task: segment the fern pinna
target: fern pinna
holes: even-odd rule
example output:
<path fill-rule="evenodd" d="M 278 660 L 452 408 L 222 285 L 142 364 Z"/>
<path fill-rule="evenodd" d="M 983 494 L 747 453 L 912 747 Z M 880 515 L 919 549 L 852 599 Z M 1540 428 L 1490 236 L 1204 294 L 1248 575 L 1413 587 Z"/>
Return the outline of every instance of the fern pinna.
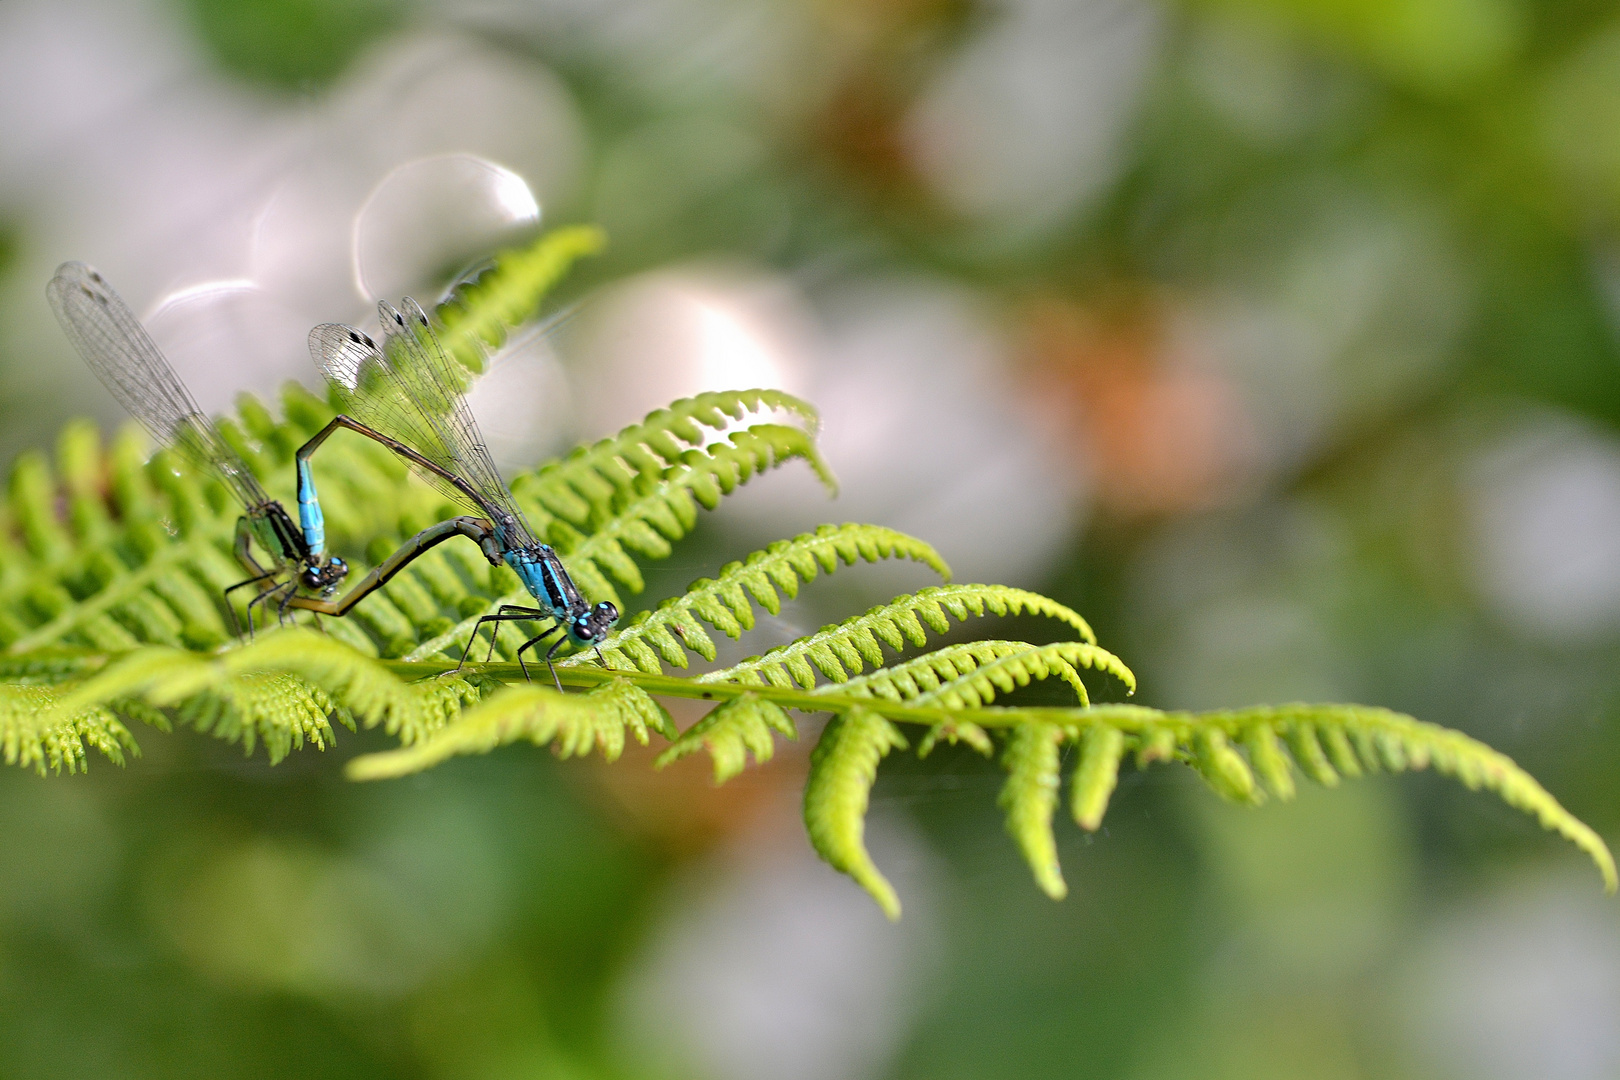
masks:
<path fill-rule="evenodd" d="M 1066 893 L 1052 830 L 1066 781 L 1069 814 L 1082 830 L 1099 829 L 1122 767 L 1183 764 L 1225 799 L 1251 804 L 1294 796 L 1296 772 L 1327 787 L 1368 772 L 1434 768 L 1526 812 L 1588 853 L 1612 892 L 1616 866 L 1603 841 L 1509 759 L 1465 735 L 1382 709 L 1348 705 L 1288 705 L 1196 714 L 1090 702 L 1086 677 L 1105 676 L 1134 691 L 1135 678 L 1074 610 L 1039 594 L 1004 586 L 957 582 L 927 542 L 877 525 L 832 524 L 767 546 L 629 617 L 602 646 L 604 668 L 591 652 L 561 659 L 557 669 L 572 693 L 522 682 L 509 654 L 519 635 L 495 642 L 492 662 L 452 671 L 479 617 L 523 595 L 516 577 L 466 544 L 442 544 L 342 619 L 234 640 L 218 593 L 239 575 L 230 554 L 237 510 L 222 487 L 165 452 L 150 458 L 133 427 L 106 444 L 88 423 L 64 429 L 53 457 L 27 452 L 14 463 L 0 522 L 0 745 L 8 765 L 77 772 L 93 749 L 118 762 L 138 752 L 131 726 L 182 724 L 281 759 L 299 747 L 330 745 L 337 725 L 382 727 L 400 747 L 351 760 L 347 773 L 357 781 L 397 777 L 517 741 L 550 746 L 557 754 L 619 756 L 628 739 L 668 741 L 657 765 L 704 751 L 722 783 L 800 734 L 795 716 L 829 716 L 817 737 L 803 799 L 806 830 L 821 857 L 862 884 L 892 917 L 900 901 L 863 846 L 864 813 L 879 765 L 891 753 L 927 754 L 944 739 L 999 759 L 1007 774 L 999 798 L 1010 834 L 1049 896 Z M 667 556 L 700 515 L 758 474 L 796 460 L 835 487 L 816 446 L 817 415 L 810 405 L 775 390 L 711 393 L 677 402 L 614 436 L 511 478 L 515 497 L 588 595 L 619 604 L 644 592 L 643 565 Z M 357 439 L 333 441 L 320 460 L 323 501 L 333 545 L 362 572 L 450 509 L 384 448 Z M 470 366 L 528 316 L 569 264 L 601 243 L 594 229 L 562 229 L 508 254 L 438 310 L 447 345 Z M 716 663 L 715 632 L 736 639 L 815 579 L 856 563 L 906 558 L 934 571 L 943 581 L 727 666 L 687 675 L 693 656 Z M 274 496 L 290 497 L 293 451 L 334 415 L 328 403 L 293 385 L 283 392 L 280 418 L 249 397 L 220 429 Z M 974 619 L 1019 614 L 1044 620 L 1056 641 L 940 640 Z M 1075 703 L 1039 708 L 1001 701 L 1031 683 L 1056 679 Z M 678 733 L 658 697 L 714 701 L 706 717 Z"/>

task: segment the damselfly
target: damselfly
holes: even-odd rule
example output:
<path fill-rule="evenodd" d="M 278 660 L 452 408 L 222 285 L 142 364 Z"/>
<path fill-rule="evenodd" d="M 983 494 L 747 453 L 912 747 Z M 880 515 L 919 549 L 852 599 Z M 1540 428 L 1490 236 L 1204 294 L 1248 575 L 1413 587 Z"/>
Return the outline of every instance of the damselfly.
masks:
<path fill-rule="evenodd" d="M 146 428 L 160 445 L 171 446 L 200 467 L 219 476 L 244 508 L 237 525 L 234 549 L 236 559 L 251 576 L 225 590 L 225 605 L 235 626 L 237 620 L 228 595 L 239 588 L 258 584 L 260 592 L 248 602 L 249 632 L 253 629 L 253 606 L 273 596 L 289 597 L 304 589 L 314 597 L 330 598 L 349 571 L 343 559 L 325 553 L 324 517 L 312 494 L 306 503 L 301 486 L 297 527 L 281 503 L 270 498 L 239 456 L 195 402 L 139 320 L 96 270 L 79 261 L 62 263 L 47 288 L 48 298 L 64 331 L 89 366 L 123 407 Z M 255 559 L 251 549 L 255 541 L 272 563 L 267 569 Z"/>
<path fill-rule="evenodd" d="M 477 620 L 462 656 L 463 664 L 484 623 L 493 623 L 490 657 L 502 622 L 550 620 L 553 625 L 522 643 L 515 656 L 527 678 L 523 653 L 556 636 L 545 658 L 560 692 L 553 659 L 564 643 L 598 647 L 618 620 L 618 611 L 611 602 L 587 603 L 552 546 L 538 540 L 497 470 L 463 395 L 469 381 L 468 370 L 448 356 L 420 306 L 407 297 L 403 313 L 385 302 L 378 305 L 385 336 L 381 348 L 366 334 L 348 325 L 324 324 L 311 331 L 310 348 L 317 367 L 347 401 L 352 415 L 340 415 L 298 451 L 300 484 L 308 474 L 309 455 L 334 431 L 345 428 L 376 440 L 407 459 L 430 484 L 480 517 L 454 519 L 425 531 L 385 562 L 396 570 L 420 554 L 424 537 L 435 543 L 457 533 L 475 539 L 493 564 L 503 562 L 514 570 L 537 606 L 504 605 Z M 301 596 L 291 601 L 293 607 L 320 611 L 339 606 Z M 351 604 L 374 585 L 363 581 L 341 604 Z"/>

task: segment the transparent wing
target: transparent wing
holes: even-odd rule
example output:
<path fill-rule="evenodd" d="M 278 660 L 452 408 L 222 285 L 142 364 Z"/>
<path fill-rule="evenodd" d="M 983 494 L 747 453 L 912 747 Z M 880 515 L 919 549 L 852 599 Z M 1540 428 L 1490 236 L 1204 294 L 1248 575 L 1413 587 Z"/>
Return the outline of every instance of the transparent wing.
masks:
<path fill-rule="evenodd" d="M 413 465 L 417 474 L 452 501 L 484 516 L 493 508 L 512 516 L 521 534 L 512 538 L 517 544 L 530 540 L 528 529 L 485 451 L 482 462 L 464 452 L 445 420 L 446 412 L 458 406 L 466 412 L 458 390 L 447 395 L 432 377 L 421 374 L 424 361 L 395 339 L 406 321 L 403 315 L 397 323 L 385 312 L 385 326 L 394 331 L 385 340 L 386 357 L 371 338 L 355 328 L 339 324 L 322 324 L 310 332 L 310 349 L 317 368 L 339 392 L 346 411 L 366 425 L 409 446 L 432 463 L 463 478 L 489 505 L 480 505 L 436 473 Z M 481 439 L 474 442 L 482 450 Z"/>
<path fill-rule="evenodd" d="M 434 430 L 416 407 L 371 338 L 355 328 L 340 324 L 321 324 L 311 331 L 309 341 L 312 358 L 323 375 L 340 393 L 346 412 L 382 433 L 409 445 L 434 463 L 453 470 L 453 463 Z M 424 472 L 424 479 L 438 480 L 434 474 Z M 463 503 L 466 497 L 458 492 L 454 497 Z"/>
<path fill-rule="evenodd" d="M 47 287 L 48 297 L 62 328 L 91 369 L 126 410 L 143 425 L 160 445 L 173 446 L 201 468 L 214 470 L 225 480 L 245 507 L 257 507 L 269 499 L 237 453 L 223 439 L 214 425 L 202 412 L 135 315 L 97 271 L 81 262 L 62 263 Z"/>
<path fill-rule="evenodd" d="M 534 536 L 493 461 L 464 396 L 472 376 L 464 366 L 452 360 L 440 343 L 425 312 L 413 299 L 404 298 L 403 312 L 382 301 L 378 311 L 386 334 L 383 350 L 391 370 L 453 465 L 451 469 L 466 480 L 481 495 L 510 515 L 516 534 L 510 540 L 515 544 L 532 544 Z"/>

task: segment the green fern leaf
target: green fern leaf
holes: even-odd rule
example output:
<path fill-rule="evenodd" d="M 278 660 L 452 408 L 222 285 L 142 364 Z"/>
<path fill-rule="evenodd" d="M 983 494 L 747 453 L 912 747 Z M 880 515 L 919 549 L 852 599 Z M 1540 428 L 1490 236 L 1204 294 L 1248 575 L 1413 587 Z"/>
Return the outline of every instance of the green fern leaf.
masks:
<path fill-rule="evenodd" d="M 614 578 L 635 594 L 644 588 L 641 572 L 630 552 L 652 559 L 668 557 L 672 543 L 684 537 L 696 525 L 698 504 L 709 510 L 753 476 L 795 459 L 807 460 L 818 473 L 826 472 L 812 436 L 799 429 L 772 424 L 759 424 L 727 435 L 726 441 L 686 452 L 680 462 L 654 481 L 637 482 L 631 499 L 618 508 L 585 538 L 574 544 L 559 535 L 566 560 L 574 572 Z"/>
<path fill-rule="evenodd" d="M 290 629 L 264 635 L 252 643 L 211 657 L 158 645 L 138 649 L 61 694 L 54 711 L 56 719 L 131 699 L 177 710 L 181 718 L 221 737 L 244 740 L 250 749 L 255 739 L 263 741 L 275 756 L 307 739 L 324 748 L 332 739 L 326 719 L 336 701 L 368 726 L 380 725 L 407 745 L 424 738 L 456 716 L 464 703 L 478 700 L 486 686 L 483 680 L 446 677 L 407 685 L 375 661 L 337 641 L 308 630 Z"/>
<path fill-rule="evenodd" d="M 830 683 L 816 688 L 817 694 L 836 694 L 842 697 L 874 697 L 896 702 L 912 701 L 968 674 L 985 665 L 1009 656 L 1035 651 L 1038 647 L 1023 642 L 989 640 L 961 643 L 937 649 L 914 659 L 856 676 L 843 683 Z M 965 742 L 987 757 L 993 756 L 994 748 L 989 736 L 981 727 L 968 721 L 948 721 L 932 726 L 917 746 L 918 758 L 926 758 L 941 739 L 952 743 Z"/>
<path fill-rule="evenodd" d="M 1439 773 L 1459 779 L 1468 789 L 1490 791 L 1515 808 L 1534 816 L 1544 828 L 1560 834 L 1590 856 L 1602 874 L 1608 892 L 1614 892 L 1619 883 L 1612 854 L 1598 835 L 1563 808 L 1551 794 L 1505 755 L 1461 733 L 1380 708 L 1360 706 L 1291 706 L 1240 711 L 1236 717 L 1254 717 L 1254 722 L 1276 726 L 1309 724 L 1319 733 L 1337 732 L 1364 743 L 1368 757 L 1378 756 L 1390 769 L 1421 769 L 1433 766 Z"/>
<path fill-rule="evenodd" d="M 1221 796 L 1235 802 L 1257 804 L 1264 800 L 1264 792 L 1257 784 L 1247 762 L 1231 745 L 1225 732 L 1218 728 L 1201 726 L 1193 733 L 1191 751 L 1194 765 L 1212 789 Z"/>
<path fill-rule="evenodd" d="M 784 392 L 764 389 L 706 392 L 656 411 L 612 437 L 577 449 L 566 458 L 515 481 L 513 491 L 546 517 L 558 517 L 580 529 L 612 518 L 637 492 L 637 483 L 650 484 L 665 479 L 667 471 L 686 461 L 689 453 L 712 445 L 751 415 L 774 412 L 797 416 L 801 422 L 801 434 L 815 435 L 820 420 L 813 406 Z M 808 457 L 821 480 L 834 491 L 837 485 L 819 455 Z"/>
<path fill-rule="evenodd" d="M 845 682 L 866 664 L 881 668 L 884 660 L 880 642 L 899 652 L 908 643 L 918 646 L 927 644 L 925 625 L 941 635 L 951 628 L 951 617 L 964 621 L 970 616 L 1019 614 L 1025 612 L 1065 621 L 1090 643 L 1095 641 L 1090 628 L 1078 614 L 1058 602 L 1034 593 L 1005 586 L 976 584 L 933 587 L 899 597 L 887 604 L 733 666 L 702 677 L 705 682 L 735 681 L 752 685 L 815 688 L 817 671 L 835 682 Z"/>
<path fill-rule="evenodd" d="M 94 705 L 63 714 L 56 707 L 61 695 L 49 686 L 0 685 L 0 754 L 6 764 L 30 768 L 42 776 L 47 771 L 76 773 L 88 769 L 87 748 L 94 748 L 119 765 L 124 762 L 125 753 L 139 753 L 128 731 L 107 706 Z"/>
<path fill-rule="evenodd" d="M 1071 811 L 1076 824 L 1089 831 L 1095 831 L 1100 825 L 1117 782 L 1118 771 L 1126 742 L 1125 736 L 1119 729 L 1101 724 L 1087 726 L 1080 738 L 1080 753 L 1071 784 Z"/>
<path fill-rule="evenodd" d="M 51 647 L 16 655 L 0 652 L 0 683 L 24 685 L 53 685 L 84 677 L 105 666 L 106 656 L 90 650 Z"/>
<path fill-rule="evenodd" d="M 1178 760 L 1182 755 L 1179 743 L 1180 733 L 1176 728 L 1167 724 L 1150 723 L 1137 736 L 1135 757 L 1137 768 L 1142 769 L 1156 762 L 1170 762 Z"/>
<path fill-rule="evenodd" d="M 805 823 L 812 845 L 823 860 L 855 880 L 875 899 L 890 919 L 898 919 L 902 910 L 894 889 L 872 862 L 864 844 L 865 815 L 878 764 L 890 750 L 907 748 L 907 741 L 889 720 L 867 709 L 858 707 L 832 717 L 812 754 L 803 802 Z"/>
<path fill-rule="evenodd" d="M 115 528 L 108 506 L 95 498 L 104 459 L 96 431 L 84 423 L 65 428 L 58 452 L 63 474 L 54 476 L 43 455 L 24 454 L 13 466 L 6 516 L 24 538 L 26 554 L 11 561 L 11 573 L 0 579 L 0 641 L 13 656 L 62 643 L 116 651 L 148 640 L 206 648 L 222 643 L 230 637 L 223 616 L 210 597 L 213 591 L 242 577 L 227 553 L 234 518 L 226 525 L 188 476 L 177 474 L 169 457 L 161 454 L 148 468 L 140 463 L 139 437 L 129 433 L 117 441 L 106 463 L 118 498 L 133 498 L 133 504 L 115 506 L 124 524 Z M 173 514 L 143 474 L 149 468 L 192 502 L 185 514 Z M 166 533 L 160 520 L 167 515 L 180 526 L 178 542 Z M 58 517 L 57 490 L 66 492 L 68 521 Z"/>
<path fill-rule="evenodd" d="M 999 797 L 999 804 L 1006 812 L 1006 828 L 1016 841 L 1040 888 L 1053 899 L 1062 899 L 1067 893 L 1057 855 L 1052 829 L 1052 817 L 1059 798 L 1060 747 L 1067 735 L 1062 728 L 1032 722 L 1015 728 L 1008 742 L 1003 761 L 1009 775 Z"/>
<path fill-rule="evenodd" d="M 667 600 L 657 609 L 638 617 L 604 641 L 601 652 L 610 667 L 659 674 L 663 671 L 661 661 L 685 668 L 687 649 L 711 661 L 717 655 L 715 646 L 699 619 L 734 639 L 754 625 L 754 601 L 773 614 L 780 612 L 780 593 L 794 598 L 801 583 L 864 559 L 873 562 L 887 558 L 907 558 L 922 562 L 946 575 L 949 569 L 930 545 L 893 530 L 869 524 L 825 525 L 787 541 L 779 541 L 721 569 L 717 578 L 695 581 L 683 596 Z M 704 676 L 701 681 L 749 681 L 747 662 Z"/>
<path fill-rule="evenodd" d="M 951 709 L 974 708 L 991 702 L 997 696 L 1055 675 L 1067 683 L 1076 691 L 1082 705 L 1090 704 L 1089 696 L 1078 671 L 1080 667 L 1104 671 L 1119 678 L 1133 694 L 1136 686 L 1134 675 L 1119 658 L 1095 645 L 1082 642 L 1058 642 L 1005 655 L 916 698 L 916 704 L 938 704 Z"/>
<path fill-rule="evenodd" d="M 758 765 L 771 760 L 774 753 L 774 731 L 791 740 L 797 740 L 797 730 L 790 717 L 780 706 L 751 694 L 746 694 L 717 707 L 682 734 L 656 760 L 655 767 L 662 768 L 700 749 L 709 752 L 714 764 L 714 782 L 718 785 L 743 772 L 750 753 Z"/>
<path fill-rule="evenodd" d="M 1196 714 L 1164 713 L 1132 706 L 1103 706 L 1069 712 L 1076 721 L 1118 727 L 1138 744 L 1138 761 L 1179 759 L 1191 763 L 1215 792 L 1235 801 L 1254 804 L 1265 798 L 1247 759 L 1230 742 L 1239 737 L 1253 754 L 1258 743 L 1262 757 L 1275 755 L 1276 761 L 1258 768 L 1276 792 L 1291 790 L 1291 777 L 1284 782 L 1290 749 L 1306 775 L 1331 787 L 1343 776 L 1354 777 L 1376 770 L 1435 769 L 1474 790 L 1490 791 L 1509 805 L 1535 817 L 1544 828 L 1567 838 L 1594 861 L 1610 893 L 1619 885 L 1613 856 L 1602 839 L 1505 755 L 1464 734 L 1384 709 L 1366 706 L 1298 704 Z M 1009 720 L 1022 714 L 1047 718 L 1066 710 L 1003 710 Z M 1268 729 L 1271 738 L 1256 735 L 1258 729 Z"/>
<path fill-rule="evenodd" d="M 458 289 L 434 311 L 441 328 L 440 337 L 447 350 L 472 371 L 483 370 L 484 347 L 497 348 L 504 343 L 506 328 L 520 325 L 533 316 L 541 299 L 549 293 L 578 259 L 598 253 L 606 243 L 605 233 L 593 226 L 570 226 L 550 231 L 527 248 L 503 251 L 494 256 L 492 267 Z"/>
<path fill-rule="evenodd" d="M 91 425 L 65 427 L 53 455 L 25 454 L 13 465 L 0 508 L 0 747 L 7 762 L 41 771 L 83 768 L 90 747 L 117 761 L 137 749 L 124 723 L 135 719 L 166 730 L 172 719 L 279 759 L 297 747 L 330 745 L 332 721 L 385 727 L 402 747 L 351 762 L 354 777 L 397 776 L 518 740 L 548 745 L 560 756 L 621 754 L 627 735 L 645 744 L 654 730 L 674 741 L 660 763 L 706 748 L 721 781 L 774 754 L 774 733 L 794 733 L 786 709 L 834 714 L 813 751 L 804 820 L 820 856 L 859 881 L 892 916 L 900 904 L 864 848 L 864 815 L 881 758 L 908 745 L 897 725 L 921 726 L 920 755 L 944 738 L 994 753 L 991 732 L 1005 731 L 1007 825 L 1047 893 L 1063 894 L 1052 831 L 1063 739 L 1079 742 L 1070 808 L 1082 828 L 1099 828 L 1127 752 L 1139 765 L 1183 761 L 1224 797 L 1251 803 L 1294 794 L 1294 768 L 1323 785 L 1372 772 L 1433 767 L 1525 811 L 1587 852 L 1614 890 L 1615 864 L 1604 842 L 1507 758 L 1460 734 L 1374 708 L 1305 705 L 1191 715 L 1126 706 L 1089 707 L 1082 669 L 1110 672 L 1134 689 L 1134 678 L 1073 610 L 1037 594 L 990 584 L 928 588 L 698 679 L 664 675 L 663 664 L 686 667 L 689 652 L 714 660 L 713 630 L 735 637 L 754 625 L 756 603 L 773 612 L 805 582 L 859 560 L 907 557 L 948 572 L 928 544 L 875 526 L 829 526 L 760 551 L 628 622 L 603 650 L 612 671 L 581 654 L 558 664 L 576 694 L 525 685 L 488 694 L 515 665 L 447 674 L 440 654 L 458 655 L 479 616 L 526 597 L 509 568 L 489 566 L 472 544 L 448 543 L 420 558 L 325 634 L 289 630 L 233 647 L 221 590 L 243 577 L 231 551 L 239 510 L 222 484 L 163 451 L 146 460 L 143 440 L 127 430 L 105 448 Z M 815 410 L 780 391 L 737 391 L 689 398 L 567 458 L 513 478 L 514 494 L 593 600 L 643 589 L 642 560 L 663 558 L 723 496 L 767 468 L 800 457 L 831 487 L 834 483 L 815 446 Z M 382 446 L 349 437 L 332 441 L 317 464 L 330 540 L 358 574 L 451 510 Z M 439 312 L 451 349 L 474 369 L 507 328 L 526 320 L 569 264 L 601 245 L 594 230 L 565 230 L 501 257 Z M 218 426 L 274 498 L 291 500 L 293 451 L 332 416 L 331 405 L 295 387 L 283 393 L 284 420 L 250 397 Z M 887 665 L 885 659 L 976 615 L 1030 613 L 1061 620 L 1081 639 L 1040 646 L 1019 642 L 967 642 Z M 1012 708 L 992 703 L 1010 691 L 1053 675 L 1070 683 L 1081 703 L 1071 708 Z M 650 693 L 719 701 L 710 715 L 680 736 Z M 514 641 L 489 646 L 506 661 Z"/>
<path fill-rule="evenodd" d="M 1298 721 L 1287 726 L 1283 733 L 1288 748 L 1294 760 L 1307 777 L 1319 784 L 1329 787 L 1337 786 L 1340 778 L 1330 762 L 1319 740 L 1315 726 L 1307 721 Z"/>
<path fill-rule="evenodd" d="M 829 683 L 817 688 L 816 693 L 835 693 L 842 696 L 873 697 L 895 702 L 909 701 L 970 673 L 982 666 L 1007 656 L 1030 651 L 1037 647 L 1024 642 L 999 640 L 983 640 L 955 644 L 934 650 L 913 659 L 852 677 L 841 683 Z"/>
<path fill-rule="evenodd" d="M 323 750 L 334 741 L 329 719 L 333 715 L 348 717 L 324 691 L 284 672 L 247 673 L 210 686 L 182 702 L 176 711 L 180 720 L 196 730 L 241 745 L 250 755 L 258 742 L 264 743 L 270 763 L 274 765 L 307 742 Z"/>
<path fill-rule="evenodd" d="M 1283 801 L 1292 800 L 1296 793 L 1290 762 L 1275 727 L 1262 723 L 1253 726 L 1245 733 L 1244 743 L 1254 770 L 1271 794 Z"/>
<path fill-rule="evenodd" d="M 402 749 L 362 756 L 350 762 L 346 771 L 351 779 L 368 780 L 398 777 L 426 769 L 458 755 L 487 753 L 496 747 L 520 741 L 551 746 L 560 757 L 582 756 L 599 749 L 608 761 L 616 760 L 623 751 L 626 730 L 642 745 L 647 745 L 652 730 L 672 739 L 677 737 L 671 718 L 645 691 L 624 679 L 616 679 L 585 694 L 560 694 L 546 687 L 528 685 L 507 687 L 422 741 Z"/>
<path fill-rule="evenodd" d="M 994 744 L 986 730 L 969 720 L 948 720 L 932 726 L 918 744 L 917 753 L 919 758 L 926 758 L 939 741 L 943 740 L 953 745 L 965 743 L 988 759 L 994 756 Z"/>

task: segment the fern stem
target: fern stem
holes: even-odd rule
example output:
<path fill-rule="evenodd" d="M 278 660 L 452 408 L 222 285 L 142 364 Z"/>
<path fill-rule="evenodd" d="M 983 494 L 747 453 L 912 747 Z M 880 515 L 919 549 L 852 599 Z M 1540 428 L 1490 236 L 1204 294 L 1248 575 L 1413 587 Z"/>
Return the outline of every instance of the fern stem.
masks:
<path fill-rule="evenodd" d="M 857 702 L 894 721 L 932 726 L 948 720 L 973 722 L 982 726 L 1011 727 L 1032 721 L 1072 726 L 1100 722 L 1132 732 L 1161 727 L 1178 717 L 1193 722 L 1194 713 L 1168 714 L 1153 709 L 1129 705 L 1076 707 L 1001 707 L 955 708 L 896 703 L 887 700 L 862 697 Z M 650 693 L 665 696 L 722 702 L 750 694 L 805 713 L 840 711 L 854 703 L 836 692 L 836 683 L 830 688 L 835 692 L 816 692 L 768 685 L 733 683 L 700 683 L 689 677 L 654 675 L 630 669 L 609 669 L 592 666 L 558 667 L 557 673 L 564 686 L 591 688 L 620 678 L 631 682 Z M 383 664 L 402 678 L 423 678 L 454 669 L 452 661 L 383 660 Z M 467 669 L 508 682 L 519 682 L 524 676 L 517 663 L 467 664 Z"/>

